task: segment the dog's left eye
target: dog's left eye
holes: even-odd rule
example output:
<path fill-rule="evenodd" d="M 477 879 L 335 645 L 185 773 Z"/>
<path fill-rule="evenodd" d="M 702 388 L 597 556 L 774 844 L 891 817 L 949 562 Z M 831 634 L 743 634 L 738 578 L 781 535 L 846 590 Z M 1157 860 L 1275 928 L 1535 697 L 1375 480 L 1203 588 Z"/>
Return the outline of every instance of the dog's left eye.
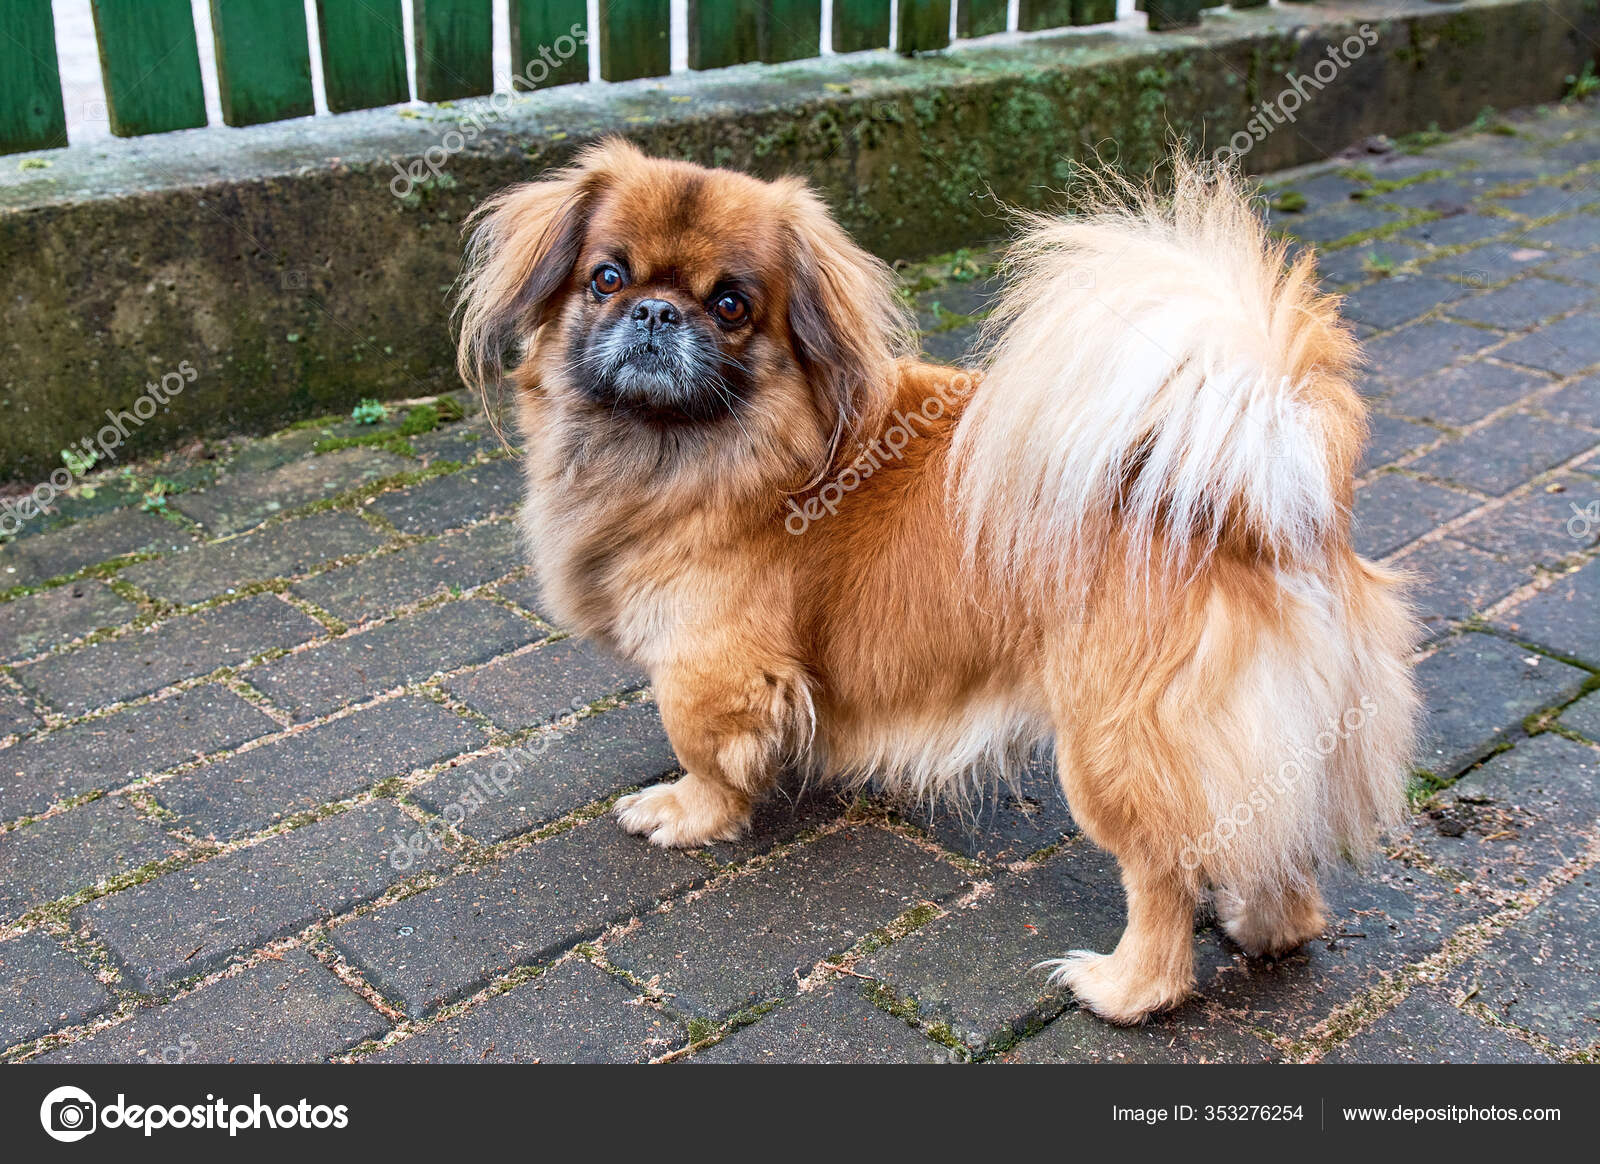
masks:
<path fill-rule="evenodd" d="M 591 282 L 592 289 L 599 295 L 608 296 L 621 289 L 624 283 L 624 279 L 619 269 L 611 264 L 603 264 L 596 268 L 592 275 Z"/>
<path fill-rule="evenodd" d="M 745 297 L 735 292 L 726 292 L 716 298 L 711 307 L 719 322 L 731 327 L 744 323 L 749 313 L 749 303 Z"/>

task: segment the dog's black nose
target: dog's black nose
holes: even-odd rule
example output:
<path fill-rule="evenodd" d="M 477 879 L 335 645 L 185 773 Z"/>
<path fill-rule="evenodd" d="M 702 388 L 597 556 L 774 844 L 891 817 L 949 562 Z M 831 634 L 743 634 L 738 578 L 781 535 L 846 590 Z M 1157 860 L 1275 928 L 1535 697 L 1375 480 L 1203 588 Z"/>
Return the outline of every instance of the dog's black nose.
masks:
<path fill-rule="evenodd" d="M 682 321 L 677 308 L 664 299 L 641 299 L 634 306 L 634 323 L 647 331 L 656 331 L 663 328 L 671 328 Z"/>
<path fill-rule="evenodd" d="M 678 309 L 666 301 L 652 298 L 639 301 L 632 310 L 632 318 L 639 327 L 652 331 L 677 325 L 681 320 Z"/>

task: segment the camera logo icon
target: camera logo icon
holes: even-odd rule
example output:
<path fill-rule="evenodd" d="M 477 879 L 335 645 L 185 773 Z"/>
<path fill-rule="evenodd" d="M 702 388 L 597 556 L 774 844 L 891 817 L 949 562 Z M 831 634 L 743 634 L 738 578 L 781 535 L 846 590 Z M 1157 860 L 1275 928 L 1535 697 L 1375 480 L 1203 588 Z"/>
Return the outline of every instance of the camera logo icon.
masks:
<path fill-rule="evenodd" d="M 97 1126 L 97 1104 L 86 1092 L 74 1086 L 61 1086 L 49 1092 L 41 1105 L 40 1114 L 41 1122 L 46 1133 L 55 1140 L 63 1142 L 75 1142 L 93 1133 Z"/>

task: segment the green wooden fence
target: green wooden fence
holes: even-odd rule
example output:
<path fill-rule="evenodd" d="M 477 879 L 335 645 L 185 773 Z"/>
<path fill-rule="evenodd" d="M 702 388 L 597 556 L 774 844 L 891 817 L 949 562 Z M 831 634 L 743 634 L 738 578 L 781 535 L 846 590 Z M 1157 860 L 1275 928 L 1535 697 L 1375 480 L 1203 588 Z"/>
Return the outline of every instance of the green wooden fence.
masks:
<path fill-rule="evenodd" d="M 527 90 L 588 80 L 590 51 L 598 51 L 600 75 L 609 82 L 666 75 L 671 69 L 670 0 L 599 0 L 598 28 L 588 31 L 585 0 L 316 0 L 317 44 L 328 108 L 335 113 L 418 100 L 442 101 L 486 95 L 494 90 L 492 31 L 495 2 L 508 6 L 515 89 Z M 91 0 L 109 126 L 117 136 L 135 136 L 203 126 L 207 121 L 197 37 L 189 0 Z M 300 0 L 209 0 L 223 122 L 239 127 L 314 113 L 310 32 Z M 66 146 L 67 128 L 50 0 L 0 0 L 0 154 Z M 687 58 L 690 69 L 703 70 L 750 62 L 782 63 L 822 54 L 821 0 L 688 0 Z M 950 45 L 952 24 L 957 38 L 979 37 L 1006 30 L 1007 0 L 834 0 L 830 32 L 835 53 L 888 48 L 892 39 L 901 52 L 935 51 Z M 1019 28 L 1029 31 L 1109 22 L 1116 19 L 1116 0 L 1021 0 Z M 1149 27 L 1159 30 L 1198 24 L 1202 9 L 1222 0 L 1145 0 Z M 415 89 L 407 77 L 402 2 L 411 4 Z M 1268 0 L 1231 0 L 1236 8 L 1264 4 Z"/>

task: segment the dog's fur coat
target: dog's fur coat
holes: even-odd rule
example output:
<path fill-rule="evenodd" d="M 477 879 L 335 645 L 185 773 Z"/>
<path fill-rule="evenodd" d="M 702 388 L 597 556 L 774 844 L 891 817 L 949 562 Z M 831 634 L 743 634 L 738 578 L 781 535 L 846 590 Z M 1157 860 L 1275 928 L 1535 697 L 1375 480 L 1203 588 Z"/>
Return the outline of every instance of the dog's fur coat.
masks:
<path fill-rule="evenodd" d="M 687 775 L 622 799 L 620 824 L 662 845 L 693 846 L 739 834 L 784 761 L 846 781 L 875 777 L 912 795 L 961 795 L 1051 741 L 1074 820 L 1121 863 L 1130 917 L 1113 954 L 1070 953 L 1055 970 L 1086 1005 L 1113 1022 L 1136 1022 L 1191 991 L 1193 911 L 1210 890 L 1227 933 L 1249 954 L 1278 954 L 1308 940 L 1324 926 L 1317 873 L 1333 859 L 1361 856 L 1400 815 L 1416 705 L 1409 671 L 1415 632 L 1393 574 L 1356 556 L 1349 541 L 1352 474 L 1364 437 L 1364 409 L 1349 380 L 1358 352 L 1304 256 L 1287 268 L 1234 179 L 1178 162 L 1165 197 L 1104 183 L 1084 214 L 1030 219 L 1007 264 L 1011 278 L 986 329 L 991 353 L 981 377 L 911 359 L 913 332 L 888 270 L 850 241 L 806 187 L 654 159 L 614 140 L 588 150 L 573 167 L 498 195 L 476 214 L 462 299 L 461 370 L 469 384 L 492 385 L 509 350 L 529 490 L 521 519 L 552 615 L 648 669 L 662 718 Z"/>

